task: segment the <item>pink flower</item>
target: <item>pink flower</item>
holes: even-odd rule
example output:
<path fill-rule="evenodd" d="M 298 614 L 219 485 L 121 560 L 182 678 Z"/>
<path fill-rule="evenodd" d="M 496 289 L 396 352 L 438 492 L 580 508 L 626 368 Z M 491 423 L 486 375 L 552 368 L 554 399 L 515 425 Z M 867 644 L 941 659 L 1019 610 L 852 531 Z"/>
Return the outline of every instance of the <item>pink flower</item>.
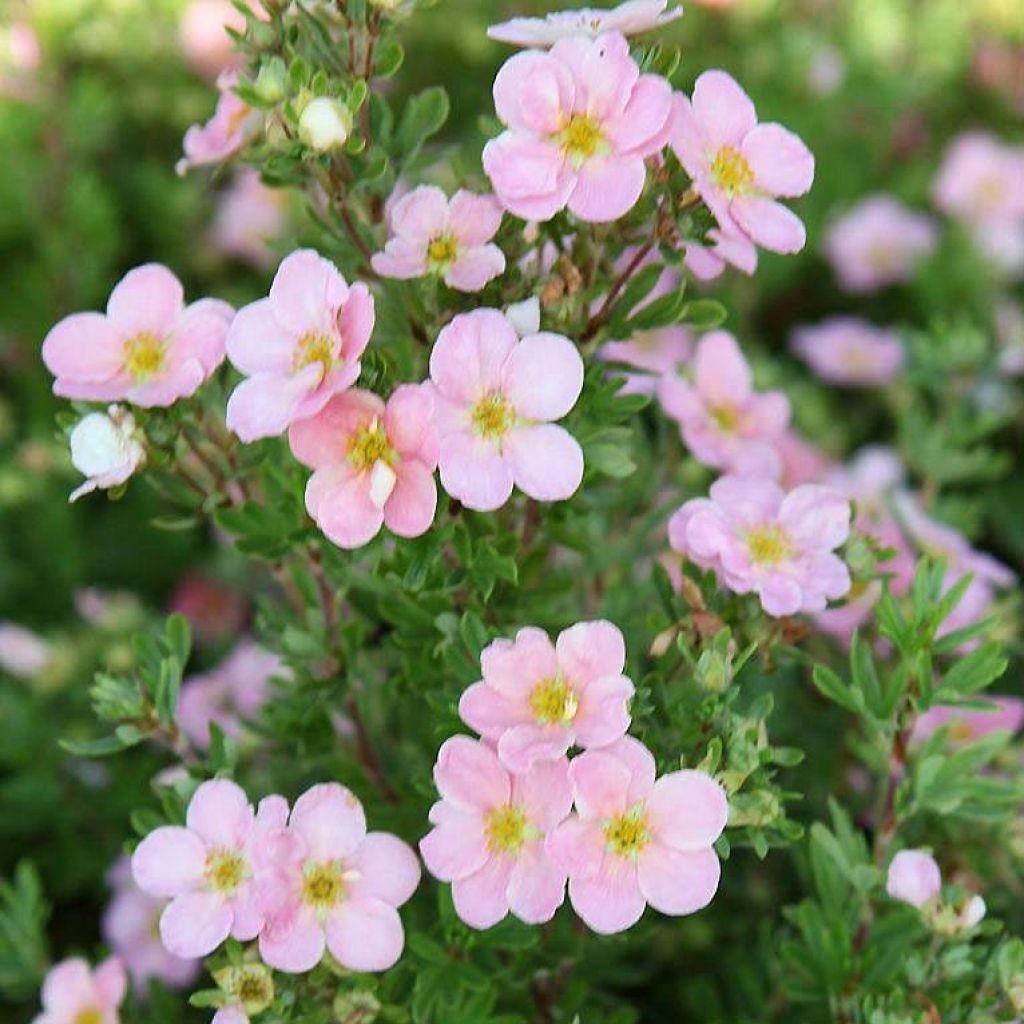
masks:
<path fill-rule="evenodd" d="M 363 807 L 351 792 L 337 783 L 318 784 L 301 795 L 292 809 L 286 833 L 280 839 L 278 860 L 264 887 L 262 900 L 267 912 L 267 924 L 260 936 L 260 953 L 267 965 L 288 973 L 303 973 L 318 965 L 326 948 L 342 966 L 354 971 L 384 971 L 398 961 L 404 944 L 404 931 L 396 909 L 408 900 L 418 885 L 421 870 L 411 847 L 389 833 L 367 832 Z"/>
<path fill-rule="evenodd" d="M 108 959 L 92 971 L 86 961 L 78 958 L 66 959 L 50 969 L 44 981 L 41 996 L 43 1012 L 35 1018 L 34 1024 L 120 1024 L 118 1009 L 125 996 L 127 980 L 124 968 L 117 956 Z"/>
<path fill-rule="evenodd" d="M 237 174 L 231 183 L 218 197 L 218 205 L 209 237 L 212 244 L 221 253 L 261 269 L 270 265 L 273 260 L 273 254 L 268 242 L 278 237 L 284 229 L 286 221 L 285 198 L 282 190 L 270 188 L 263 184 L 255 170 L 245 169 Z"/>
<path fill-rule="evenodd" d="M 242 1007 L 233 1004 L 222 1008 L 217 1011 L 211 1021 L 211 1024 L 250 1024 L 250 1019 Z"/>
<path fill-rule="evenodd" d="M 200 640 L 209 641 L 238 635 L 243 632 L 249 617 L 248 603 L 243 596 L 220 581 L 191 571 L 176 586 L 168 602 L 168 612 L 179 612 L 188 619 L 194 633 Z"/>
<path fill-rule="evenodd" d="M 851 581 L 847 566 L 833 553 L 849 536 L 851 510 L 849 502 L 831 488 L 807 484 L 786 493 L 772 481 L 724 476 L 712 485 L 709 498 L 690 500 L 675 513 L 669 523 L 670 545 L 703 568 L 714 569 L 726 585 L 737 594 L 756 593 L 766 613 L 776 617 L 824 610 L 827 600 L 841 597 L 850 590 Z"/>
<path fill-rule="evenodd" d="M 730 265 L 748 275 L 753 274 L 757 267 L 758 260 L 756 247 L 746 235 L 741 233 L 729 234 L 716 227 L 707 232 L 707 239 L 714 244 L 709 247 L 690 241 L 684 242 L 685 264 L 687 268 L 698 280 L 705 281 L 714 279 L 722 273 L 726 265 Z"/>
<path fill-rule="evenodd" d="M 394 204 L 389 216 L 390 237 L 383 251 L 372 257 L 372 267 L 381 276 L 402 279 L 418 278 L 431 273 L 439 275 L 452 288 L 468 292 L 478 291 L 505 270 L 505 258 L 500 248 L 491 242 L 500 225 L 503 214 L 501 206 L 493 197 L 460 190 L 449 200 L 440 189 L 432 186 L 421 186 L 407 193 Z"/>
<path fill-rule="evenodd" d="M 832 317 L 815 326 L 806 326 L 795 329 L 792 340 L 792 349 L 824 380 L 835 385 L 881 385 L 889 382 L 901 371 L 904 359 L 903 345 L 893 332 L 853 317 Z"/>
<path fill-rule="evenodd" d="M 886 890 L 890 897 L 918 908 L 936 899 L 941 891 L 941 875 L 938 865 L 931 855 L 921 850 L 902 850 L 895 855 L 888 868 Z"/>
<path fill-rule="evenodd" d="M 191 984 L 198 975 L 201 966 L 198 960 L 180 959 L 167 952 L 159 939 L 158 922 L 165 903 L 142 892 L 134 882 L 128 857 L 121 857 L 108 875 L 115 892 L 102 917 L 101 928 L 104 939 L 127 967 L 137 992 L 145 993 L 150 979 L 156 978 L 171 988 L 183 988 Z"/>
<path fill-rule="evenodd" d="M 693 181 L 693 185 L 716 218 L 726 236 L 744 234 L 761 247 L 780 253 L 796 253 L 805 246 L 805 229 L 800 219 L 774 197 L 799 197 L 810 189 L 814 174 L 814 158 L 802 141 L 782 126 L 772 123 L 758 125 L 754 104 L 730 75 L 717 69 L 701 73 L 695 84 L 692 100 L 679 94 L 671 146 Z"/>
<path fill-rule="evenodd" d="M 549 53 L 533 50 L 512 56 L 498 72 L 493 89 L 497 114 L 508 130 L 484 147 L 483 164 L 500 201 L 511 212 L 527 220 L 547 220 L 566 206 L 582 221 L 610 221 L 622 216 L 638 201 L 646 180 L 645 158 L 658 153 L 666 144 L 672 120 L 672 95 L 670 85 L 657 75 L 641 74 L 622 35 L 614 31 L 593 40 L 580 36 L 558 40 Z"/>
<path fill-rule="evenodd" d="M 0 669 L 9 674 L 26 679 L 31 679 L 43 673 L 51 663 L 54 653 L 52 646 L 45 638 L 22 626 L 5 620 L 0 620 Z"/>
<path fill-rule="evenodd" d="M 177 711 L 177 721 L 190 740 L 200 749 L 209 747 L 211 723 L 215 723 L 229 736 L 238 740 L 243 734 L 243 724 L 255 717 L 266 702 L 271 678 L 284 674 L 284 667 L 279 657 L 243 639 L 213 671 L 184 680 Z"/>
<path fill-rule="evenodd" d="M 433 474 L 437 464 L 438 444 L 433 424 L 434 398 L 428 385 L 400 385 L 386 403 L 368 391 L 354 390 L 334 398 L 314 417 L 293 424 L 287 436 L 294 456 L 315 470 L 306 487 L 306 509 L 323 532 L 342 548 L 355 548 L 368 543 L 384 525 L 401 537 L 421 536 L 433 522 L 437 498 Z"/>
<path fill-rule="evenodd" d="M 568 338 L 544 331 L 519 339 L 510 320 L 498 310 L 480 309 L 456 316 L 440 333 L 430 356 L 430 376 L 436 391 L 435 421 L 440 441 L 439 464 L 441 481 L 446 491 L 471 509 L 496 510 L 509 499 L 514 484 L 531 497 L 543 501 L 565 500 L 575 492 L 583 477 L 583 455 L 579 445 L 567 431 L 551 422 L 565 416 L 573 407 L 582 389 L 584 363 Z"/>
<path fill-rule="evenodd" d="M 941 210 L 971 224 L 990 223 L 1024 219 L 1024 147 L 1010 146 L 991 134 L 979 132 L 966 132 L 956 137 L 947 149 L 933 186 L 933 199 Z"/>
<path fill-rule="evenodd" d="M 569 772 L 576 811 L 547 838 L 547 850 L 569 875 L 568 896 L 576 912 L 593 931 L 608 934 L 626 930 L 639 920 L 647 903 L 662 913 L 675 916 L 693 913 L 709 904 L 717 889 L 721 867 L 712 846 L 725 827 L 729 810 L 723 788 L 707 774 L 693 770 L 676 771 L 656 779 L 654 759 L 643 743 L 625 736 L 609 747 L 585 752 L 571 762 Z"/>
<path fill-rule="evenodd" d="M 233 70 L 221 74 L 216 81 L 219 94 L 214 114 L 209 121 L 202 125 L 193 125 L 187 130 L 183 140 L 184 157 L 177 162 L 176 171 L 180 176 L 195 167 L 224 161 L 242 149 L 258 132 L 262 124 L 262 114 L 247 105 L 234 91 L 239 76 Z"/>
<path fill-rule="evenodd" d="M 666 415 L 679 422 L 682 438 L 695 457 L 711 467 L 754 475 L 777 476 L 780 464 L 772 445 L 787 427 L 790 411 L 788 399 L 779 391 L 758 393 L 753 390 L 752 373 L 734 337 L 726 331 L 714 331 L 699 339 L 693 361 L 693 379 L 686 380 L 675 374 L 664 375 L 659 388 L 659 398 Z"/>
<path fill-rule="evenodd" d="M 246 18 L 227 0 L 190 0 L 183 13 L 179 30 L 182 49 L 187 60 L 199 73 L 212 78 L 237 60 L 232 39 L 225 29 L 245 32 Z"/>
<path fill-rule="evenodd" d="M 219 779 L 201 783 L 189 803 L 185 827 L 162 826 L 145 837 L 132 856 L 132 871 L 138 887 L 150 895 L 171 901 L 160 918 L 160 934 L 167 951 L 184 959 L 207 956 L 230 935 L 241 941 L 254 940 L 264 923 L 256 898 L 256 850 L 270 830 L 283 827 L 288 809 L 282 797 L 264 798 L 255 814 L 243 790 L 230 780 Z"/>
<path fill-rule="evenodd" d="M 441 746 L 434 769 L 434 779 L 442 798 L 431 808 L 430 819 L 434 827 L 419 845 L 428 870 L 441 880 L 451 882 L 454 905 L 459 917 L 472 927 L 482 929 L 492 927 L 510 912 L 527 923 L 536 924 L 550 920 L 565 898 L 566 873 L 551 860 L 544 847 L 545 837 L 568 816 L 572 803 L 566 758 L 534 765 L 525 773 L 512 775 L 500 763 L 492 748 L 483 742 L 456 735 Z"/>
<path fill-rule="evenodd" d="M 369 341 L 375 320 L 374 299 L 364 284 L 349 285 L 333 264 L 309 248 L 293 252 L 280 264 L 267 297 L 249 304 L 239 311 L 226 340 L 228 355 L 233 365 L 248 377 L 234 390 L 227 405 L 227 424 L 244 442 L 281 434 L 293 422 L 313 416 L 335 395 L 352 386 L 361 371 L 360 357 Z"/>
<path fill-rule="evenodd" d="M 628 0 L 611 9 L 583 8 L 549 14 L 541 18 L 518 17 L 490 27 L 486 32 L 490 38 L 516 46 L 546 48 L 563 39 L 581 36 L 596 38 L 606 32 L 619 32 L 626 36 L 643 33 L 669 23 L 682 15 L 683 9 L 678 6 L 666 11 L 668 0 Z"/>
<path fill-rule="evenodd" d="M 909 281 L 921 261 L 933 253 L 938 243 L 938 231 L 932 218 L 911 210 L 890 195 L 878 194 L 863 199 L 836 221 L 827 233 L 824 246 L 825 253 L 843 288 L 854 293 L 869 293 L 888 285 Z"/>
<path fill-rule="evenodd" d="M 71 502 L 98 489 L 113 488 L 125 483 L 144 462 L 146 454 L 142 436 L 137 429 L 134 417 L 123 407 L 110 405 L 105 413 L 96 412 L 88 413 L 73 428 L 69 436 L 71 460 L 76 469 L 88 478 L 68 496 Z"/>
<path fill-rule="evenodd" d="M 164 407 L 193 394 L 223 361 L 226 335 L 234 313 L 230 306 L 218 300 L 204 299 L 185 307 L 182 286 L 173 273 L 161 264 L 148 264 L 129 271 L 109 296 L 105 315 L 94 312 L 75 313 L 63 319 L 49 331 L 43 343 L 42 358 L 55 379 L 53 393 L 67 398 L 106 402 L 123 400 L 142 407 Z"/>
<path fill-rule="evenodd" d="M 1017 732 L 1024 724 L 1024 699 L 1005 696 L 990 696 L 996 708 L 978 711 L 944 705 L 937 705 L 922 713 L 915 722 L 911 738 L 912 742 L 922 742 L 931 737 L 939 728 L 948 727 L 948 738 L 958 745 L 975 741 L 997 731 Z"/>
<path fill-rule="evenodd" d="M 528 771 L 535 762 L 561 759 L 574 743 L 584 748 L 604 746 L 623 736 L 630 722 L 628 703 L 634 693 L 633 683 L 624 675 L 625 647 L 621 632 L 610 621 L 581 622 L 560 633 L 554 646 L 545 632 L 530 626 L 519 630 L 514 641 L 497 639 L 481 652 L 482 680 L 468 687 L 459 703 L 459 716 L 485 739 L 495 743 L 500 761 L 515 774 Z"/>
<path fill-rule="evenodd" d="M 819 482 L 834 464 L 828 455 L 821 449 L 800 435 L 790 427 L 773 439 L 773 446 L 780 463 L 779 483 L 786 489 L 790 489 L 801 484 Z"/>

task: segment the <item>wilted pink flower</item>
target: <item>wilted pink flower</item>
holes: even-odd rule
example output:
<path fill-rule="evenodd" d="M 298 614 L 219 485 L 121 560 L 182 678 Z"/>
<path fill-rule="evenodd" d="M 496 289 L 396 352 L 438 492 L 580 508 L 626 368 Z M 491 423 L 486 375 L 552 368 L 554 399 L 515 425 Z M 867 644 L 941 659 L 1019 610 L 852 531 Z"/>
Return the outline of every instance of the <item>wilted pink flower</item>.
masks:
<path fill-rule="evenodd" d="M 210 725 L 215 722 L 227 736 L 237 739 L 242 736 L 244 723 L 255 717 L 268 698 L 270 679 L 283 674 L 285 668 L 279 657 L 247 640 L 242 640 L 215 669 L 202 675 L 193 676 L 183 682 L 177 710 L 177 720 L 183 731 L 198 748 L 205 749 L 210 745 Z"/>
<path fill-rule="evenodd" d="M 659 387 L 659 400 L 666 414 L 679 423 L 683 440 L 695 457 L 711 467 L 752 475 L 777 476 L 780 464 L 772 445 L 788 426 L 790 410 L 788 399 L 780 391 L 754 392 L 751 371 L 734 337 L 726 331 L 718 330 L 705 335 L 698 341 L 692 364 L 692 381 L 671 373 L 664 376 Z"/>
<path fill-rule="evenodd" d="M 541 18 L 518 17 L 490 27 L 486 32 L 490 38 L 516 46 L 543 48 L 549 47 L 563 39 L 581 36 L 596 38 L 606 32 L 619 32 L 626 36 L 643 33 L 667 24 L 682 15 L 684 9 L 677 7 L 667 10 L 669 0 L 628 0 L 611 9 L 583 8 L 549 14 Z"/>
<path fill-rule="evenodd" d="M 168 953 L 160 941 L 158 929 L 160 915 L 165 904 L 141 891 L 134 882 L 128 857 L 121 857 L 109 873 L 109 880 L 114 890 L 113 895 L 103 914 L 101 928 L 104 939 L 127 968 L 136 991 L 144 994 L 151 978 L 156 978 L 171 988 L 187 987 L 198 975 L 201 965 L 198 960 L 181 959 Z"/>
<path fill-rule="evenodd" d="M 892 331 L 874 326 L 868 322 L 854 317 L 832 317 L 817 325 L 799 327 L 793 333 L 792 348 L 823 380 L 836 385 L 880 385 L 891 381 L 902 369 L 904 358 L 903 344 Z"/>
<path fill-rule="evenodd" d="M 343 967 L 353 971 L 382 971 L 396 963 L 404 945 L 404 931 L 396 908 L 406 902 L 418 886 L 420 871 L 416 856 L 408 845 L 389 833 L 367 832 L 363 808 L 355 796 L 340 784 L 329 783 L 314 786 L 298 798 L 291 812 L 286 833 L 276 837 L 277 860 L 263 888 L 262 903 L 268 917 L 260 938 L 260 953 L 267 965 L 288 973 L 303 973 L 318 965 L 326 948 Z"/>
<path fill-rule="evenodd" d="M 97 412 L 88 413 L 74 427 L 69 436 L 71 460 L 76 469 L 88 478 L 68 496 L 71 502 L 98 489 L 109 489 L 125 483 L 145 460 L 145 449 L 141 433 L 137 429 L 134 417 L 123 407 L 111 405 L 105 413 Z"/>
<path fill-rule="evenodd" d="M 559 40 L 548 53 L 534 50 L 512 56 L 498 72 L 493 89 L 498 117 L 509 129 L 484 147 L 483 164 L 501 203 L 514 214 L 529 220 L 546 220 L 565 207 L 583 221 L 608 221 L 623 216 L 639 199 L 646 179 L 645 158 L 659 152 L 666 144 L 672 120 L 672 96 L 670 84 L 658 75 L 641 75 L 623 35 L 613 31 L 593 40 L 580 36 Z"/>
<path fill-rule="evenodd" d="M 878 194 L 862 199 L 833 224 L 826 236 L 824 245 L 825 253 L 843 288 L 854 293 L 872 292 L 885 286 L 909 280 L 920 262 L 935 250 L 938 240 L 938 231 L 932 218 L 911 210 L 890 195 Z"/>
<path fill-rule="evenodd" d="M 729 589 L 741 594 L 756 592 L 766 613 L 776 617 L 824 610 L 827 600 L 843 597 L 852 584 L 847 566 L 832 552 L 848 539 L 851 513 L 850 502 L 830 488 L 809 484 L 799 486 L 787 494 L 772 481 L 723 476 L 712 485 L 709 498 L 694 499 L 684 504 L 670 519 L 669 532 L 671 546 L 705 569 L 714 569 Z"/>
<path fill-rule="evenodd" d="M 500 248 L 491 242 L 500 225 L 503 214 L 501 206 L 493 197 L 460 190 L 449 200 L 441 189 L 431 186 L 421 186 L 407 193 L 395 203 L 389 214 L 390 237 L 383 251 L 372 257 L 372 267 L 381 276 L 402 279 L 416 278 L 432 273 L 442 277 L 450 287 L 467 292 L 477 291 L 505 270 L 505 258 Z"/>
<path fill-rule="evenodd" d="M 542 332 L 519 339 L 511 321 L 498 310 L 482 309 L 456 316 L 440 333 L 430 355 L 430 375 L 436 391 L 435 421 L 440 441 L 439 468 L 444 490 L 472 509 L 492 510 L 507 502 L 514 484 L 531 497 L 543 501 L 565 500 L 577 490 L 583 475 L 583 456 L 579 444 L 567 431 L 551 422 L 565 416 L 573 407 L 583 386 L 583 362 L 575 346 L 562 335 Z"/>
<path fill-rule="evenodd" d="M 911 739 L 917 742 L 926 740 L 942 727 L 948 727 L 948 736 L 954 743 L 961 744 L 978 740 L 996 731 L 1015 733 L 1024 725 L 1024 700 L 1014 697 L 985 695 L 997 707 L 986 710 L 974 710 L 944 705 L 935 706 L 922 713 L 915 722 Z"/>
<path fill-rule="evenodd" d="M 526 923 L 537 924 L 550 920 L 565 898 L 566 873 L 545 853 L 544 838 L 568 816 L 572 803 L 566 758 L 533 765 L 525 774 L 509 774 L 487 743 L 456 735 L 441 746 L 434 769 L 434 779 L 442 798 L 431 808 L 430 819 L 435 828 L 420 842 L 420 850 L 429 871 L 441 880 L 451 882 L 454 905 L 459 917 L 473 928 L 490 928 L 511 912 Z"/>
<path fill-rule="evenodd" d="M 285 198 L 282 190 L 270 188 L 262 183 L 257 172 L 248 168 L 237 174 L 229 186 L 219 195 L 217 208 L 209 237 L 212 244 L 219 252 L 259 268 L 267 267 L 273 262 L 273 253 L 268 243 L 280 236 L 286 224 Z"/>
<path fill-rule="evenodd" d="M 238 81 L 238 73 L 231 71 L 220 75 L 216 81 L 219 94 L 214 114 L 205 124 L 192 126 L 187 130 L 183 140 L 184 157 L 176 163 L 177 174 L 184 174 L 193 167 L 222 162 L 233 155 L 252 139 L 262 124 L 262 114 L 249 106 L 233 91 Z"/>
<path fill-rule="evenodd" d="M 938 865 L 931 855 L 921 850 L 902 850 L 895 855 L 888 868 L 886 890 L 890 897 L 918 908 L 937 898 L 941 890 L 941 875 Z"/>
<path fill-rule="evenodd" d="M 679 770 L 656 779 L 654 759 L 643 743 L 625 736 L 609 747 L 585 752 L 571 762 L 569 772 L 576 812 L 555 830 L 546 841 L 549 854 L 569 875 L 568 893 L 573 908 L 590 928 L 602 934 L 621 932 L 637 922 L 648 903 L 658 911 L 674 916 L 692 913 L 708 905 L 717 890 L 721 868 L 712 846 L 724 829 L 728 815 L 727 797 L 721 786 L 703 771 Z"/>
<path fill-rule="evenodd" d="M 226 30 L 244 31 L 246 22 L 245 16 L 227 0 L 190 0 L 182 15 L 179 32 L 182 49 L 187 61 L 201 74 L 211 78 L 237 62 L 233 40 Z"/>
<path fill-rule="evenodd" d="M 252 303 L 239 310 L 225 343 L 230 361 L 247 377 L 233 392 L 227 404 L 227 424 L 244 442 L 282 433 L 293 422 L 313 416 L 335 395 L 352 386 L 361 371 L 360 357 L 370 339 L 375 317 L 373 296 L 362 282 L 349 286 L 334 264 L 308 249 L 294 251 L 280 264 L 267 297 Z"/>
<path fill-rule="evenodd" d="M 136 849 L 132 858 L 133 876 L 140 889 L 154 897 L 171 900 L 160 919 L 160 934 L 167 951 L 184 959 L 207 956 L 229 936 L 246 942 L 255 938 L 265 922 L 256 898 L 257 848 L 271 830 L 284 827 L 288 808 L 281 796 L 264 798 L 255 814 L 243 790 L 230 780 L 218 779 L 200 784 L 187 808 L 186 826 L 161 826 L 145 837 Z"/>
<path fill-rule="evenodd" d="M 806 236 L 803 222 L 775 197 L 797 197 L 809 191 L 814 177 L 814 158 L 802 140 L 777 123 L 758 124 L 755 107 L 743 89 L 725 71 L 711 70 L 698 76 L 691 100 L 679 93 L 676 100 L 677 112 L 671 137 L 672 148 L 693 181 L 693 185 L 716 218 L 726 236 L 744 234 L 761 247 L 780 253 L 797 253 L 804 245 Z"/>
<path fill-rule="evenodd" d="M 119 958 L 115 956 L 107 959 L 93 971 L 85 960 L 77 958 L 63 960 L 48 971 L 40 994 L 43 1010 L 35 1019 L 33 1024 L 119 1024 L 120 1018 L 118 1009 L 125 996 L 127 981 L 124 967 Z"/>
<path fill-rule="evenodd" d="M 181 284 L 171 271 L 160 264 L 148 264 L 131 270 L 112 291 L 104 314 L 92 312 L 76 313 L 64 318 L 49 331 L 43 343 L 42 358 L 55 379 L 53 393 L 67 398 L 100 401 L 123 400 L 142 407 L 163 407 L 194 393 L 223 361 L 225 340 L 234 311 L 220 300 L 204 299 L 185 307 Z"/>
<path fill-rule="evenodd" d="M 991 134 L 979 132 L 967 132 L 956 137 L 947 149 L 933 186 L 933 199 L 940 209 L 971 224 L 1024 219 L 1024 147 L 1010 146 Z"/>
<path fill-rule="evenodd" d="M 757 267 L 758 258 L 755 244 L 743 233 L 729 234 L 718 228 L 713 228 L 707 234 L 707 238 L 713 245 L 706 246 L 690 241 L 684 242 L 685 265 L 696 278 L 703 281 L 712 280 L 720 275 L 728 264 L 749 275 L 753 274 Z"/>
<path fill-rule="evenodd" d="M 544 631 L 530 626 L 519 630 L 514 641 L 498 638 L 481 652 L 482 680 L 468 687 L 459 703 L 459 716 L 485 739 L 495 743 L 500 760 L 515 773 L 525 772 L 537 761 L 558 760 L 575 744 L 584 748 L 605 746 L 623 735 L 630 722 L 628 703 L 634 693 L 633 683 L 624 675 L 625 647 L 621 631 L 609 621 L 581 622 L 560 633 L 554 646 Z"/>
<path fill-rule="evenodd" d="M 180 613 L 188 619 L 194 634 L 202 640 L 213 640 L 228 636 L 235 636 L 243 631 L 249 616 L 248 602 L 235 590 L 220 581 L 195 573 L 188 573 L 176 586 L 168 602 L 168 611 Z"/>
<path fill-rule="evenodd" d="M 399 536 L 412 537 L 422 535 L 433 522 L 437 498 L 433 474 L 437 464 L 438 444 L 433 424 L 434 400 L 430 387 L 412 384 L 399 386 L 386 403 L 370 392 L 356 389 L 335 397 L 314 417 L 292 424 L 288 437 L 293 455 L 315 471 L 306 486 L 306 509 L 326 536 L 343 548 L 356 548 L 369 542 L 384 525 Z"/>
<path fill-rule="evenodd" d="M 8 621 L 0 620 L 0 670 L 20 678 L 31 678 L 43 673 L 51 661 L 53 650 L 50 644 L 40 635 L 22 626 Z"/>

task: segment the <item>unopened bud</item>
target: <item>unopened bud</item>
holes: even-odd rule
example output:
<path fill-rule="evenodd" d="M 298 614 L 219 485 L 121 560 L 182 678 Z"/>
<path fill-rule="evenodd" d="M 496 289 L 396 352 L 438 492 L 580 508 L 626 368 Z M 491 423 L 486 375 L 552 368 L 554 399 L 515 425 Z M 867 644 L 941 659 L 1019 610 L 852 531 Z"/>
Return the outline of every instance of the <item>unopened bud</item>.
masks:
<path fill-rule="evenodd" d="M 343 145 L 347 140 L 353 124 L 351 112 L 338 100 L 328 97 L 316 97 L 309 101 L 300 115 L 299 126 L 300 139 L 310 148 L 318 152 L 325 152 Z"/>
<path fill-rule="evenodd" d="M 371 992 L 363 990 L 358 990 L 350 992 L 341 992 L 334 1001 L 333 1008 L 335 1019 L 339 1024 L 371 1024 L 377 1017 L 381 1008 L 381 1004 Z"/>
<path fill-rule="evenodd" d="M 283 61 L 280 57 L 275 56 L 262 62 L 254 84 L 254 90 L 261 100 L 268 104 L 274 104 L 279 102 L 288 95 L 288 73 Z"/>

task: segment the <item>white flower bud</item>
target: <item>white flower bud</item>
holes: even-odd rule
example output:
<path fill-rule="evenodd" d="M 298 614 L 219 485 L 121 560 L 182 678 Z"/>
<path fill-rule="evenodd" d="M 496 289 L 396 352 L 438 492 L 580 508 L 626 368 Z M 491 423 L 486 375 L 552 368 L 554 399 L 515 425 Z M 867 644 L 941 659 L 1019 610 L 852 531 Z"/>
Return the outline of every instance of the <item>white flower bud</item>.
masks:
<path fill-rule="evenodd" d="M 88 479 L 70 495 L 71 502 L 96 489 L 114 487 L 126 481 L 144 460 L 145 450 L 137 434 L 134 417 L 125 409 L 112 404 L 106 413 L 90 413 L 77 423 L 70 434 L 71 463 Z"/>
<path fill-rule="evenodd" d="M 520 302 L 512 304 L 506 308 L 506 315 L 520 338 L 537 333 L 540 328 L 540 303 L 538 298 L 534 296 Z"/>
<path fill-rule="evenodd" d="M 342 145 L 346 142 L 352 127 L 352 116 L 347 107 L 335 99 L 327 97 L 316 97 L 309 101 L 300 115 L 299 126 L 300 137 L 305 144 L 317 152 L 324 152 Z"/>

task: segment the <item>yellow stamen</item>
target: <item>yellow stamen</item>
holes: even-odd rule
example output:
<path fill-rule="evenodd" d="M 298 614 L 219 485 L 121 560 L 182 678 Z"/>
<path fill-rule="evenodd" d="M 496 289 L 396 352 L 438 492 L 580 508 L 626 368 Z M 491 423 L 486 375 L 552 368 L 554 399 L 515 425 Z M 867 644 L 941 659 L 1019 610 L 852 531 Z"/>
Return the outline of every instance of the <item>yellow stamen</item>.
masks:
<path fill-rule="evenodd" d="M 165 341 L 150 332 L 141 332 L 124 342 L 124 370 L 137 382 L 143 382 L 163 368 L 165 355 Z"/>
<path fill-rule="evenodd" d="M 97 1009 L 91 1007 L 81 1011 L 74 1017 L 73 1024 L 103 1024 L 103 1014 Z"/>
<path fill-rule="evenodd" d="M 297 343 L 293 358 L 293 371 L 297 372 L 311 365 L 319 363 L 322 369 L 322 376 L 326 374 L 336 362 L 334 355 L 334 339 L 323 333 L 312 331 L 302 336 Z"/>
<path fill-rule="evenodd" d="M 711 174 L 716 183 L 731 196 L 748 190 L 754 181 L 754 173 L 746 159 L 735 147 L 726 144 L 719 149 L 711 163 Z"/>
<path fill-rule="evenodd" d="M 725 404 L 710 407 L 708 411 L 712 420 L 719 429 L 726 433 L 733 433 L 740 424 L 740 414 L 734 406 Z"/>
<path fill-rule="evenodd" d="M 747 533 L 746 540 L 749 556 L 755 563 L 769 565 L 778 563 L 791 557 L 793 552 L 790 540 L 786 533 L 780 527 L 772 525 L 755 528 Z"/>
<path fill-rule="evenodd" d="M 500 438 L 510 430 L 515 420 L 515 413 L 509 402 L 498 392 L 487 395 L 478 402 L 474 408 L 471 415 L 473 426 L 479 434 L 486 438 Z"/>
<path fill-rule="evenodd" d="M 488 849 L 495 854 L 502 853 L 517 854 L 528 837 L 528 826 L 526 816 L 520 807 L 512 805 L 492 809 L 485 817 L 485 833 Z"/>
<path fill-rule="evenodd" d="M 544 724 L 571 722 L 578 710 L 579 702 L 572 688 L 564 681 L 556 677 L 544 680 L 536 685 L 529 696 L 529 705 L 539 723 Z"/>
<path fill-rule="evenodd" d="M 357 431 L 349 443 L 348 459 L 358 472 L 370 471 L 379 460 L 389 465 L 395 460 L 396 454 L 389 441 L 386 433 L 379 421 L 375 418 L 369 425 Z"/>
<path fill-rule="evenodd" d="M 458 254 L 458 244 L 453 234 L 447 233 L 431 240 L 427 248 L 427 259 L 435 268 L 445 268 L 455 260 Z"/>
<path fill-rule="evenodd" d="M 341 867 L 336 861 L 320 864 L 313 864 L 306 869 L 303 885 L 303 898 L 306 903 L 322 911 L 328 910 L 337 904 L 344 896 L 344 879 Z"/>
<path fill-rule="evenodd" d="M 645 815 L 641 809 L 631 811 L 611 819 L 604 824 L 604 832 L 607 850 L 615 855 L 632 858 L 637 856 L 646 846 L 651 839 Z"/>
<path fill-rule="evenodd" d="M 583 162 L 606 149 L 606 144 L 600 125 L 596 119 L 584 114 L 573 114 L 561 130 L 554 136 L 555 140 L 572 163 L 578 168 Z"/>
<path fill-rule="evenodd" d="M 241 855 L 229 850 L 214 850 L 207 856 L 205 874 L 209 884 L 214 890 L 227 894 L 232 894 L 245 878 L 247 874 L 246 862 Z"/>

